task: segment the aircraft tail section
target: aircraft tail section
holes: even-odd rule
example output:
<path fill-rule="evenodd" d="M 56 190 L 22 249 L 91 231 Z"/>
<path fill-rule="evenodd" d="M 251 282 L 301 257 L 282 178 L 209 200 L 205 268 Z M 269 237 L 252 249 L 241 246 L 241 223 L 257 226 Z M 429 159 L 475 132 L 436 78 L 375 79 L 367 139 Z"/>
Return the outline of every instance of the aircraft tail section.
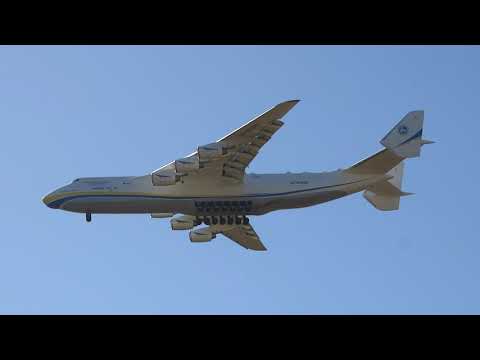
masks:
<path fill-rule="evenodd" d="M 377 209 L 386 211 L 399 209 L 400 197 L 412 194 L 401 191 L 401 187 L 403 176 L 404 165 L 403 161 L 408 158 L 420 157 L 421 146 L 434 142 L 422 139 L 424 114 L 424 111 L 413 111 L 405 115 L 402 120 L 395 125 L 385 136 L 380 142 L 385 148 L 373 155 L 355 164 L 345 171 L 355 174 L 385 174 L 390 176 L 387 180 L 383 180 L 368 187 L 364 192 L 363 196 Z"/>
<path fill-rule="evenodd" d="M 424 114 L 424 111 L 413 111 L 405 115 L 403 119 L 395 125 L 380 142 L 386 148 L 373 155 L 353 165 L 347 170 L 354 173 L 361 173 L 384 174 L 391 170 L 406 158 L 419 157 L 422 145 L 434 143 L 431 141 L 422 139 Z"/>

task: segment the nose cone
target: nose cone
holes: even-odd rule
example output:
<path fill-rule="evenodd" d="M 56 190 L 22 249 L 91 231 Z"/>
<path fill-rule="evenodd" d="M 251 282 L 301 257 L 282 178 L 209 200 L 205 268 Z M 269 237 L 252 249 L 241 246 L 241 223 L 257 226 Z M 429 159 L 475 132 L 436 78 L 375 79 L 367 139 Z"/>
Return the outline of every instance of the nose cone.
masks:
<path fill-rule="evenodd" d="M 52 195 L 54 194 L 52 193 L 50 193 L 42 198 L 42 200 L 46 206 L 47 206 L 50 208 L 57 209 L 58 207 L 55 203 L 55 202 Z"/>

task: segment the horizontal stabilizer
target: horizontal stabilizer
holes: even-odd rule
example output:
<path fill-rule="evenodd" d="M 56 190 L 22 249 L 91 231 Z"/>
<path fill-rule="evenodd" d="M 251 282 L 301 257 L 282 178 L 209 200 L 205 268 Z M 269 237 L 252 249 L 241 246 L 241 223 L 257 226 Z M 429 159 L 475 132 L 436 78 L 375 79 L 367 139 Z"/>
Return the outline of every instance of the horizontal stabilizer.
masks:
<path fill-rule="evenodd" d="M 375 184 L 368 188 L 371 190 L 371 191 L 379 195 L 390 196 L 399 196 L 399 197 L 403 196 L 412 195 L 413 193 L 404 192 L 400 189 L 386 180 Z"/>
<path fill-rule="evenodd" d="M 400 203 L 400 197 L 404 196 L 413 195 L 413 193 L 404 192 L 401 190 L 403 177 L 404 163 L 401 162 L 387 173 L 390 177 L 390 178 L 371 185 L 364 191 L 363 196 L 376 208 L 383 211 L 398 210 Z"/>
<path fill-rule="evenodd" d="M 363 195 L 373 206 L 379 210 L 386 211 L 398 210 L 400 202 L 400 196 L 387 196 L 379 195 L 370 191 L 366 190 Z"/>

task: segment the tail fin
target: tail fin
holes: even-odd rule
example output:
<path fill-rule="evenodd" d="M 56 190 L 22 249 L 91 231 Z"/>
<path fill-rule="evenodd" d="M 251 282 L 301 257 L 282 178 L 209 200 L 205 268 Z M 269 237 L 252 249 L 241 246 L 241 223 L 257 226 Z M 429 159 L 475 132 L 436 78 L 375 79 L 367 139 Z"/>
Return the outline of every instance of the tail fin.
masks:
<path fill-rule="evenodd" d="M 397 165 L 406 158 L 419 157 L 422 145 L 433 143 L 434 142 L 422 139 L 424 111 L 411 111 L 406 116 L 379 142 L 386 148 L 367 158 L 355 164 L 347 170 L 352 172 L 373 173 L 382 174 L 386 173 Z"/>
<path fill-rule="evenodd" d="M 376 183 L 370 186 L 364 191 L 363 196 L 376 208 L 384 211 L 395 210 L 399 209 L 400 197 L 403 196 L 412 195 L 413 194 L 401 191 L 403 175 L 404 165 L 403 160 L 386 174 L 391 176 L 389 179 Z"/>
<path fill-rule="evenodd" d="M 424 113 L 423 111 L 411 111 L 380 141 L 382 145 L 391 150 L 397 155 L 403 158 L 419 157 L 422 144 L 431 143 L 429 140 L 422 140 Z"/>

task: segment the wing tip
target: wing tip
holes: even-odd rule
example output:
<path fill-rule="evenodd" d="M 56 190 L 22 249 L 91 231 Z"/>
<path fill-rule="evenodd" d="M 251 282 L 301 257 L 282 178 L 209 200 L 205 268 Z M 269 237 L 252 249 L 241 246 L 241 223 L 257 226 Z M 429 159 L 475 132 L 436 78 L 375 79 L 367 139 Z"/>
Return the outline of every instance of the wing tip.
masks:
<path fill-rule="evenodd" d="M 288 100 L 283 103 L 293 103 L 295 104 L 301 101 L 301 99 L 291 99 L 293 100 Z"/>
<path fill-rule="evenodd" d="M 250 250 L 259 251 L 267 251 L 267 249 L 262 242 L 261 243 L 259 239 L 258 241 L 258 245 L 257 243 L 255 247 L 249 247 Z"/>
<path fill-rule="evenodd" d="M 290 99 L 292 100 L 287 100 L 279 103 L 275 106 L 289 105 L 293 107 L 294 106 L 299 102 L 302 100 L 299 99 Z"/>
<path fill-rule="evenodd" d="M 300 99 L 295 99 L 291 100 L 288 100 L 280 103 L 273 107 L 275 108 L 272 109 L 278 109 L 282 111 L 283 112 L 282 116 L 284 115 L 297 104 L 300 102 Z"/>

